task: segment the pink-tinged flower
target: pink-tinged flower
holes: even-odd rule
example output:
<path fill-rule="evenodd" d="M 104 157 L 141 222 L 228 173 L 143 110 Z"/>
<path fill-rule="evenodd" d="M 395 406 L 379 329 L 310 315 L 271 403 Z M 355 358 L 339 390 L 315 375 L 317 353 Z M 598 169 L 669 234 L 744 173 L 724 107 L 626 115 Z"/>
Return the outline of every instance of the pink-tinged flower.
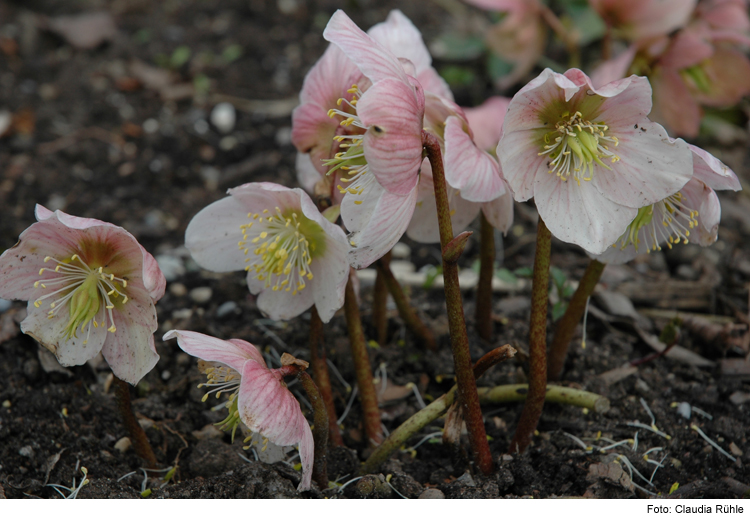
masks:
<path fill-rule="evenodd" d="M 696 5 L 697 0 L 589 0 L 590 4 L 614 31 L 616 35 L 631 41 L 637 41 L 666 35 L 675 30 L 684 26 L 688 21 Z"/>
<path fill-rule="evenodd" d="M 671 142 L 663 128 L 646 117 L 651 109 L 651 89 L 646 78 L 633 76 L 595 89 L 590 80 L 582 71 L 573 69 L 561 76 L 548 69 L 519 91 L 511 101 L 503 126 L 503 135 L 496 150 L 504 176 L 519 202 L 534 198 L 540 215 L 552 233 L 563 241 L 574 243 L 595 254 L 601 253 L 616 240 L 635 217 L 639 208 L 658 201 L 679 191 L 689 180 L 693 171 L 691 153 L 684 141 Z"/>
<path fill-rule="evenodd" d="M 537 0 L 466 0 L 466 2 L 487 10 L 505 12 L 505 16 L 501 21 L 490 28 L 485 37 L 486 44 L 496 54 L 514 65 L 512 71 L 498 80 L 498 86 L 502 89 L 508 88 L 524 78 L 532 69 L 544 51 L 547 41 L 547 27 L 541 15 L 541 6 Z"/>
<path fill-rule="evenodd" d="M 207 376 L 207 382 L 203 385 L 211 388 L 204 398 L 215 393 L 217 398 L 224 392 L 230 394 L 226 406 L 229 412 L 228 417 L 220 423 L 223 430 L 234 432 L 241 422 L 251 431 L 260 434 L 279 446 L 298 445 L 302 467 L 302 480 L 298 487 L 299 491 L 309 490 L 311 486 L 312 466 L 314 455 L 314 444 L 311 429 L 301 410 L 299 403 L 287 388 L 283 378 L 286 373 L 283 369 L 269 369 L 257 348 L 246 341 L 235 339 L 226 341 L 191 331 L 173 330 L 163 335 L 165 341 L 176 337 L 179 347 L 188 354 L 201 359 L 199 367 Z"/>
<path fill-rule="evenodd" d="M 81 365 L 101 352 L 118 378 L 135 385 L 158 361 L 153 334 L 158 326 L 154 303 L 164 295 L 165 279 L 153 257 L 125 229 L 99 220 L 76 217 L 37 205 L 35 213 L 38 221 L 22 233 L 17 244 L 0 255 L 0 297 L 28 301 L 28 314 L 21 324 L 21 330 L 38 341 L 52 352 L 63 366 Z"/>
<path fill-rule="evenodd" d="M 345 195 L 341 205 L 341 216 L 350 234 L 350 263 L 357 268 L 365 267 L 383 255 L 396 243 L 407 227 L 414 208 L 422 156 L 422 126 L 425 108 L 425 99 L 422 87 L 412 74 L 417 74 L 412 63 L 398 58 L 361 30 L 340 10 L 331 18 L 323 36 L 340 48 L 356 65 L 371 84 L 366 90 L 354 85 L 350 91 L 356 96 L 350 101 L 341 98 L 341 107 L 330 111 L 330 116 L 342 119 L 339 124 L 350 132 L 337 135 L 340 152 L 332 159 L 326 162 L 330 173 L 341 169 L 347 173 L 339 189 Z"/>
<path fill-rule="evenodd" d="M 322 216 L 307 194 L 301 189 L 291 189 L 272 183 L 249 183 L 227 191 L 231 195 L 206 207 L 191 220 L 186 232 L 186 246 L 197 263 L 208 270 L 219 272 L 246 270 L 250 292 L 259 295 L 257 303 L 260 310 L 274 320 L 294 318 L 315 304 L 322 320 L 327 323 L 343 304 L 349 267 L 347 263 L 348 245 L 343 231 Z"/>
<path fill-rule="evenodd" d="M 593 258 L 606 263 L 624 263 L 633 259 L 639 254 L 659 250 L 665 245 L 671 249 L 675 244 L 692 242 L 704 246 L 714 243 L 718 236 L 718 229 L 720 218 L 720 204 L 715 190 L 740 190 L 741 186 L 735 173 L 715 157 L 700 148 L 689 145 L 692 152 L 694 167 L 694 177 L 678 192 L 654 204 L 640 208 L 636 217 L 616 243 L 601 255 L 592 255 Z"/>

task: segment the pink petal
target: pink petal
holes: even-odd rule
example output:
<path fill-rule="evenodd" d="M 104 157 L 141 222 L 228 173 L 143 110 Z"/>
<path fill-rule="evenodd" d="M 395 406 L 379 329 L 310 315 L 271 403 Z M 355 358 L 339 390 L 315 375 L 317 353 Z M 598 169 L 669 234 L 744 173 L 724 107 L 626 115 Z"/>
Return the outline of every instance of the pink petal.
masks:
<path fill-rule="evenodd" d="M 185 236 L 185 245 L 193 258 L 201 267 L 216 272 L 224 272 L 242 270 L 246 267 L 245 256 L 238 246 L 238 242 L 242 240 L 241 225 L 248 223 L 247 214 L 249 210 L 244 203 L 234 197 L 230 196 L 210 204 L 193 217 L 187 228 Z M 262 210 L 268 207 L 263 207 L 255 210 Z"/>
<path fill-rule="evenodd" d="M 600 64 L 593 72 L 591 76 L 592 84 L 597 87 L 602 86 L 625 77 L 638 49 L 636 45 L 632 45 L 617 56 Z"/>
<path fill-rule="evenodd" d="M 628 125 L 633 126 L 632 120 L 647 116 L 650 112 L 652 107 L 652 90 L 648 78 L 633 75 L 629 77 L 611 82 L 595 90 L 590 90 L 595 94 L 605 98 L 594 103 L 598 106 L 598 114 L 589 115 L 585 114 L 586 118 L 593 121 L 603 121 L 611 128 L 625 127 Z M 589 98 L 582 103 L 583 108 L 589 104 Z M 595 96 L 591 98 L 596 100 Z"/>
<path fill-rule="evenodd" d="M 514 212 L 514 200 L 509 188 L 506 193 L 490 202 L 482 203 L 482 211 L 490 224 L 497 230 L 506 235 L 513 222 Z"/>
<path fill-rule="evenodd" d="M 377 24 L 369 29 L 367 33 L 371 38 L 380 44 L 394 56 L 408 59 L 414 66 L 417 73 L 425 70 L 431 67 L 432 59 L 419 31 L 409 19 L 399 9 L 394 9 L 389 14 L 385 22 Z"/>
<path fill-rule="evenodd" d="M 616 203 L 629 207 L 638 208 L 659 201 L 680 190 L 690 179 L 693 171 L 692 156 L 686 143 L 681 140 L 671 141 L 662 127 L 654 122 L 638 123 L 637 129 L 633 126 L 623 129 L 612 129 L 611 133 L 619 139 L 619 145 L 611 150 L 621 158 L 616 163 L 609 163 L 611 171 L 597 166 L 594 170 L 593 184 L 604 196 Z"/>
<path fill-rule="evenodd" d="M 116 328 L 114 333 L 101 331 L 108 336 L 101 350 L 116 377 L 135 385 L 152 369 L 159 360 L 159 356 L 155 349 L 153 334 L 158 327 L 155 307 L 147 290 L 140 288 L 134 282 L 129 282 L 126 291 L 129 297 L 128 302 L 113 309 L 113 317 Z"/>
<path fill-rule="evenodd" d="M 741 185 L 737 176 L 733 171 L 717 158 L 705 151 L 693 145 L 687 144 L 693 155 L 693 164 L 694 168 L 693 177 L 701 181 L 706 185 L 715 190 L 732 190 L 737 191 L 741 190 Z"/>
<path fill-rule="evenodd" d="M 458 118 L 450 116 L 446 122 L 445 137 L 445 153 L 444 162 L 446 179 L 449 185 L 461 192 L 461 197 L 468 201 L 479 202 L 493 201 L 505 192 L 505 188 L 497 161 L 488 154 L 477 147 L 469 135 L 465 133 Z"/>
<path fill-rule="evenodd" d="M 373 196 L 376 200 L 372 208 L 373 212 L 364 228 L 349 235 L 349 240 L 352 247 L 349 254 L 349 264 L 358 269 L 366 267 L 381 257 L 392 248 L 401 237 L 409 225 L 415 206 L 418 186 L 416 184 L 409 195 L 401 196 L 383 191 L 373 190 Z M 350 205 L 354 198 L 347 194 L 342 204 L 342 217 L 346 223 L 345 209 L 355 205 Z M 363 194 L 358 198 L 369 199 Z"/>
<path fill-rule="evenodd" d="M 185 353 L 203 360 L 211 362 L 219 362 L 239 372 L 243 371 L 244 366 L 247 361 L 253 361 L 265 367 L 265 362 L 256 348 L 249 343 L 235 339 L 227 341 L 192 331 L 182 330 L 171 330 L 162 337 L 164 341 L 176 338 L 179 346 Z M 240 341 L 244 344 L 239 345 Z"/>
<path fill-rule="evenodd" d="M 488 99 L 480 106 L 473 108 L 463 108 L 464 112 L 469 125 L 473 133 L 473 140 L 480 149 L 487 151 L 494 151 L 502 134 L 502 129 L 504 118 L 511 100 L 509 98 L 495 96 Z"/>
<path fill-rule="evenodd" d="M 311 194 L 314 194 L 315 185 L 324 179 L 313 162 L 311 156 L 301 152 L 297 152 L 296 165 L 297 179 L 301 187 L 307 192 Z M 323 164 L 318 163 L 322 169 L 326 168 L 321 165 Z"/>
<path fill-rule="evenodd" d="M 540 131 L 531 129 L 518 131 L 510 133 L 506 130 L 497 147 L 497 156 L 505 178 L 512 190 L 517 201 L 526 201 L 534 196 L 534 181 L 538 178 L 557 177 L 553 174 L 549 174 L 548 157 L 538 155 L 540 151 L 539 144 Z"/>
<path fill-rule="evenodd" d="M 626 207 L 609 200 L 600 194 L 592 182 L 582 182 L 579 186 L 572 178 L 564 182 L 554 174 L 536 180 L 534 192 L 536 205 L 540 215 L 553 235 L 563 241 L 576 244 L 594 254 L 600 254 L 616 241 L 635 217 L 638 209 Z"/>
<path fill-rule="evenodd" d="M 27 316 L 21 323 L 21 331 L 32 337 L 53 353 L 61 365 L 66 367 L 84 364 L 88 360 L 96 356 L 101 350 L 107 336 L 106 328 L 98 328 L 98 332 L 93 329 L 89 335 L 79 332 L 69 339 L 66 338 L 65 330 L 69 320 L 66 310 L 64 316 L 56 316 L 49 320 L 47 313 L 49 309 L 46 304 L 37 309 L 30 300 L 27 306 Z M 83 340 L 88 340 L 87 344 L 83 344 Z M 101 321 L 101 315 L 96 317 Z"/>
<path fill-rule="evenodd" d="M 303 466 L 303 480 L 299 487 L 301 491 L 309 488 L 312 465 L 312 436 L 309 425 L 302 413 L 298 402 L 276 376 L 264 366 L 254 361 L 247 361 L 244 366 L 239 394 L 238 405 L 241 420 L 249 429 L 266 437 L 272 442 L 280 446 L 300 445 L 300 455 Z"/>
<path fill-rule="evenodd" d="M 658 67 L 650 77 L 653 88 L 654 107 L 650 117 L 653 121 L 661 122 L 669 129 L 672 134 L 688 137 L 694 137 L 698 135 L 701 116 L 701 109 L 691 94 L 679 73 L 675 70 Z"/>
<path fill-rule="evenodd" d="M 711 106 L 728 106 L 736 104 L 745 96 L 750 94 L 750 61 L 741 51 L 719 47 L 711 58 L 702 64 L 703 71 L 709 80 L 709 91 L 705 93 L 699 90 L 694 90 L 695 99 L 700 103 Z"/>
<path fill-rule="evenodd" d="M 333 316 L 343 305 L 346 285 L 349 273 L 349 266 L 347 257 L 349 245 L 343 233 L 338 226 L 333 226 L 340 231 L 344 243 L 329 244 L 324 255 L 313 260 L 311 267 L 314 277 L 310 284 L 312 288 L 315 303 L 319 316 L 324 323 L 329 322 Z"/>
<path fill-rule="evenodd" d="M 141 250 L 143 259 L 143 280 L 144 286 L 148 291 L 153 301 L 157 301 L 162 298 L 165 292 L 166 284 L 166 279 L 160 269 L 154 257 L 141 246 Z"/>
<path fill-rule="evenodd" d="M 375 83 L 385 79 L 397 79 L 408 84 L 407 77 L 398 59 L 384 47 L 365 33 L 341 10 L 337 10 L 331 18 L 323 34 L 325 39 L 337 45 L 359 68 L 365 76 Z"/>
<path fill-rule="evenodd" d="M 421 131 L 424 112 L 424 105 L 420 106 L 411 86 L 402 82 L 388 79 L 375 84 L 363 95 L 358 104 L 358 115 L 363 123 L 368 129 L 364 138 L 364 151 L 367 162 L 379 183 L 389 192 L 401 195 L 408 195 L 417 183 L 418 172 L 422 161 L 422 144 Z"/>

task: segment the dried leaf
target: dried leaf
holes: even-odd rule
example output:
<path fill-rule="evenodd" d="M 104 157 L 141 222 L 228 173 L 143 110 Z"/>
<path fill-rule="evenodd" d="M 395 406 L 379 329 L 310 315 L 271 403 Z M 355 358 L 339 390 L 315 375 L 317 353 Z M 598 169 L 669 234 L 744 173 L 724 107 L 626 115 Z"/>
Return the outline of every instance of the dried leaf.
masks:
<path fill-rule="evenodd" d="M 106 12 L 95 12 L 71 16 L 64 16 L 53 18 L 42 18 L 40 22 L 42 27 L 59 35 L 72 46 L 78 49 L 92 49 L 107 41 L 112 41 L 118 32 L 112 15 Z"/>

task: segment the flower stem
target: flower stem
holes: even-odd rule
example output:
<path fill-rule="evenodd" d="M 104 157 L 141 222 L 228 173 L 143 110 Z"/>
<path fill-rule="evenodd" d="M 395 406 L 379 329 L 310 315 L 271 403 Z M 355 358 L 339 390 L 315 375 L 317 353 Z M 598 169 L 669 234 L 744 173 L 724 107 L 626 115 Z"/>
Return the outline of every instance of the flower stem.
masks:
<path fill-rule="evenodd" d="M 458 268 L 456 262 L 450 262 L 443 258 L 443 273 L 447 310 L 458 392 L 464 412 L 464 416 L 476 465 L 483 474 L 489 475 L 493 469 L 492 460 L 476 389 L 476 383 L 472 369 L 469 344 L 458 277 Z M 437 138 L 428 132 L 423 131 L 423 145 L 432 168 L 441 244 L 444 250 L 453 239 L 453 232 L 444 171 L 440 146 Z"/>
<path fill-rule="evenodd" d="M 545 400 L 547 376 L 546 344 L 547 313 L 549 289 L 549 276 L 551 241 L 551 234 L 540 216 L 538 223 L 536 251 L 534 263 L 532 286 L 529 344 L 529 390 L 516 431 L 510 445 L 510 453 L 522 453 L 529 445 L 540 418 Z"/>
<path fill-rule="evenodd" d="M 359 308 L 351 277 L 346 285 L 345 298 L 345 312 L 355 373 L 359 390 L 362 407 L 365 433 L 369 443 L 379 445 L 382 441 L 382 428 L 376 393 L 373 382 L 373 376 L 362 327 Z"/>
<path fill-rule="evenodd" d="M 329 432 L 329 418 L 325 403 L 317 386 L 310 376 L 305 371 L 301 371 L 297 376 L 306 392 L 313 409 L 314 426 L 313 430 L 314 452 L 313 472 L 312 476 L 313 480 L 317 482 L 321 490 L 328 489 L 327 460 L 327 455 Z"/>
<path fill-rule="evenodd" d="M 394 300 L 397 306 L 400 315 L 409 329 L 418 339 L 424 343 L 427 348 L 433 351 L 437 350 L 437 343 L 433 334 L 430 330 L 419 317 L 417 313 L 410 304 L 403 290 L 387 264 L 383 263 L 382 259 L 377 263 L 378 271 L 378 278 L 382 277 L 384 283 Z"/>
<path fill-rule="evenodd" d="M 573 295 L 563 316 L 557 323 L 552 344 L 548 354 L 548 373 L 547 377 L 549 381 L 558 380 L 562 371 L 569 346 L 576 328 L 584 313 L 588 299 L 593 292 L 595 287 L 599 280 L 606 264 L 592 259 L 579 283 L 578 287 Z"/>
<path fill-rule="evenodd" d="M 157 468 L 157 460 L 145 432 L 139 423 L 133 412 L 131 404 L 130 389 L 129 385 L 124 381 L 114 376 L 115 396 L 119 410 L 129 438 L 137 455 L 146 462 L 146 467 L 153 469 Z"/>
<path fill-rule="evenodd" d="M 390 269 L 391 253 L 390 251 L 381 257 L 378 263 L 378 270 L 373 292 L 373 302 L 372 311 L 373 325 L 376 331 L 376 337 L 377 341 L 381 346 L 387 343 L 387 319 L 386 306 L 388 295 L 388 291 L 381 267 Z"/>
<path fill-rule="evenodd" d="M 386 440 L 376 449 L 362 466 L 359 473 L 364 474 L 375 472 L 382 463 L 411 438 L 431 422 L 443 415 L 454 402 L 456 386 L 449 391 L 415 414 L 390 434 Z M 551 385 L 547 389 L 545 398 L 548 402 L 582 407 L 600 413 L 606 412 L 610 406 L 609 400 L 604 396 L 571 388 Z M 525 400 L 528 390 L 528 385 L 524 384 L 503 385 L 490 388 L 484 387 L 478 389 L 478 398 L 482 404 L 501 404 Z"/>
<path fill-rule="evenodd" d="M 310 335 L 310 359 L 312 371 L 322 398 L 326 408 L 328 419 L 328 436 L 331 444 L 335 446 L 343 446 L 343 442 L 340 430 L 337 423 L 336 413 L 327 361 L 323 335 L 323 324 L 318 314 L 316 307 L 313 306 L 311 312 Z"/>
<path fill-rule="evenodd" d="M 475 321 L 477 331 L 482 338 L 487 341 L 491 341 L 493 333 L 492 308 L 492 282 L 494 271 L 495 254 L 494 233 L 494 229 L 485 216 L 483 212 L 480 213 L 481 225 L 480 250 L 480 269 L 476 295 Z"/>

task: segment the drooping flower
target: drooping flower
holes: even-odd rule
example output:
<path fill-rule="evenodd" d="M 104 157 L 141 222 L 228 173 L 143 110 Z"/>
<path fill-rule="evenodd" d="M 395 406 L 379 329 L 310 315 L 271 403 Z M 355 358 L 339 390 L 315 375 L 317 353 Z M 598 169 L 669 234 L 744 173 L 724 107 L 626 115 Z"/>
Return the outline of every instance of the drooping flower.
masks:
<path fill-rule="evenodd" d="M 485 37 L 486 44 L 494 53 L 513 64 L 513 70 L 498 80 L 498 87 L 502 89 L 508 88 L 524 78 L 532 69 L 544 51 L 547 41 L 547 27 L 541 15 L 541 6 L 537 0 L 466 0 L 467 3 L 492 11 L 504 12 L 505 16 L 501 21 L 490 28 Z"/>
<path fill-rule="evenodd" d="M 53 212 L 37 204 L 35 212 L 38 221 L 22 233 L 17 244 L 0 255 L 0 297 L 28 301 L 28 314 L 21 324 L 21 330 L 38 341 L 52 352 L 63 366 L 81 365 L 101 352 L 117 377 L 134 385 L 158 362 L 153 335 L 158 326 L 154 303 L 164 295 L 165 279 L 153 257 L 123 228 L 97 220 L 72 216 L 58 210 Z"/>
<path fill-rule="evenodd" d="M 715 190 L 740 190 L 741 186 L 735 173 L 711 154 L 693 145 L 689 145 L 693 155 L 694 171 L 693 178 L 679 191 L 656 203 L 639 208 L 637 216 L 613 246 L 603 253 L 592 257 L 602 262 L 618 264 L 630 261 L 638 255 L 661 249 L 664 245 L 671 249 L 675 244 L 693 242 L 705 247 L 715 242 L 718 236 L 718 229 L 720 218 L 720 204 Z"/>
<path fill-rule="evenodd" d="M 341 120 L 339 125 L 347 129 L 348 133 L 336 135 L 340 152 L 326 163 L 330 172 L 341 170 L 346 172 L 339 190 L 345 194 L 341 206 L 341 215 L 345 225 L 350 232 L 350 263 L 357 268 L 366 267 L 387 252 L 398 240 L 409 224 L 416 200 L 419 171 L 422 161 L 422 125 L 425 108 L 424 91 L 415 76 L 416 72 L 412 63 L 398 58 L 361 30 L 341 11 L 337 11 L 330 20 L 324 34 L 325 38 L 340 48 L 356 65 L 371 84 L 365 91 L 358 84 L 349 90 L 355 95 L 351 101 L 341 98 L 339 107 L 331 109 L 330 115 Z"/>
<path fill-rule="evenodd" d="M 258 296 L 258 308 L 274 320 L 291 319 L 315 305 L 322 320 L 327 323 L 343 304 L 348 271 L 347 257 L 348 245 L 343 231 L 324 217 L 302 189 L 290 189 L 274 183 L 250 183 L 228 190 L 230 196 L 213 203 L 202 210 L 192 219 L 186 231 L 185 244 L 197 263 L 208 270 L 219 272 L 246 270 L 249 290 Z"/>
<path fill-rule="evenodd" d="M 463 231 L 474 219 L 481 210 L 493 227 L 505 233 L 513 222 L 513 201 L 512 192 L 503 178 L 498 162 L 487 150 L 494 150 L 500 137 L 503 119 L 510 100 L 505 98 L 493 97 L 477 108 L 448 111 L 441 115 L 438 111 L 427 112 L 438 115 L 433 123 L 426 123 L 430 130 L 443 140 L 444 149 L 444 164 L 451 218 L 454 235 Z M 406 235 L 414 240 L 425 244 L 440 241 L 431 167 L 425 159 L 422 169 L 416 208 Z"/>
<path fill-rule="evenodd" d="M 297 488 L 300 492 L 311 488 L 312 466 L 314 455 L 314 444 L 311 429 L 301 410 L 299 403 L 287 388 L 282 378 L 288 374 L 283 366 L 279 369 L 269 369 L 257 348 L 246 341 L 235 339 L 226 341 L 191 331 L 171 330 L 163 336 L 164 341 L 176 338 L 181 350 L 200 359 L 199 367 L 207 376 L 207 382 L 202 385 L 210 388 L 204 399 L 215 393 L 217 398 L 223 393 L 227 393 L 229 398 L 226 404 L 229 414 L 225 420 L 220 423 L 223 430 L 234 432 L 241 422 L 252 432 L 258 433 L 279 446 L 298 445 L 302 467 L 302 480 Z"/>
<path fill-rule="evenodd" d="M 631 41 L 635 41 L 657 37 L 665 35 L 685 25 L 688 21 L 696 5 L 697 0 L 589 0 L 590 4 L 614 31 L 616 35 Z"/>
<path fill-rule="evenodd" d="M 646 78 L 633 76 L 595 89 L 590 80 L 582 71 L 573 69 L 561 76 L 548 69 L 517 93 L 510 103 L 497 153 L 505 177 L 519 202 L 534 198 L 541 217 L 555 236 L 564 241 L 577 244 L 593 254 L 601 253 L 613 244 L 635 217 L 639 208 L 670 196 L 685 186 L 693 173 L 691 152 L 684 141 L 670 141 L 664 129 L 646 118 L 651 109 L 651 89 Z"/>

